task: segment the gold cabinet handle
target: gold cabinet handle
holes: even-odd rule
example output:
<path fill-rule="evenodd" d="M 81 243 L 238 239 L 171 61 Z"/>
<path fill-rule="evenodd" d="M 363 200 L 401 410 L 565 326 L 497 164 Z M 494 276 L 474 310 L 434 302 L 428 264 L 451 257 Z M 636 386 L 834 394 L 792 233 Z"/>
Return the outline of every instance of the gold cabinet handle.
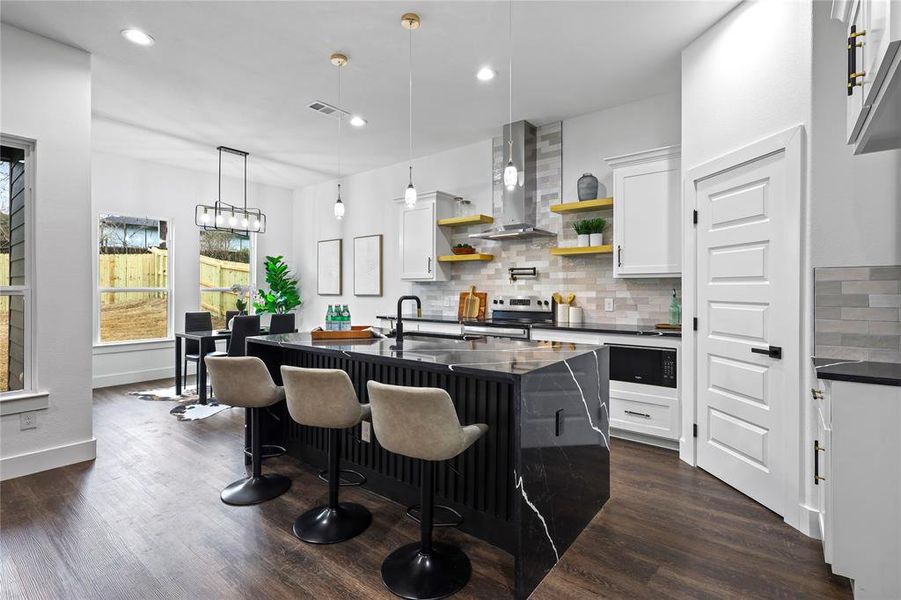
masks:
<path fill-rule="evenodd" d="M 814 388 L 811 388 L 811 392 L 813 399 L 815 399 L 820 400 L 824 398 L 824 395 L 822 391 Z"/>
<path fill-rule="evenodd" d="M 815 444 L 815 448 L 817 451 L 824 452 L 826 451 L 826 448 L 822 446 L 819 445 L 817 441 Z"/>
<path fill-rule="evenodd" d="M 854 72 L 849 75 L 849 77 L 853 79 L 854 78 L 864 77 L 867 73 L 863 71 L 861 72 Z"/>
<path fill-rule="evenodd" d="M 816 475 L 815 478 L 818 481 L 825 481 L 826 479 L 826 477 L 824 476 Z"/>
<path fill-rule="evenodd" d="M 862 30 L 864 31 L 857 32 L 857 31 L 853 32 L 850 34 L 850 38 L 854 39 L 854 38 L 866 36 L 866 30 Z"/>

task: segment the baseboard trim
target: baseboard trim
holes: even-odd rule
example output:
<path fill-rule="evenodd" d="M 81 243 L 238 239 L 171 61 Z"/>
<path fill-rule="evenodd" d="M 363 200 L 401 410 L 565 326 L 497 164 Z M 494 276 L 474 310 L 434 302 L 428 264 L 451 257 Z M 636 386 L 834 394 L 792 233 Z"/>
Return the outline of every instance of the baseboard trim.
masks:
<path fill-rule="evenodd" d="M 16 478 L 81 462 L 93 460 L 96 458 L 96 439 L 92 437 L 91 439 L 13 456 L 0 459 L 0 481 Z"/>
<path fill-rule="evenodd" d="M 175 372 L 174 367 L 163 367 L 158 368 L 94 376 L 92 380 L 92 385 L 93 389 L 97 389 L 106 387 L 151 381 L 175 377 Z M 189 367 L 188 373 L 189 377 L 194 375 L 194 369 Z"/>
<path fill-rule="evenodd" d="M 822 539 L 822 534 L 820 526 L 820 512 L 818 509 L 802 504 L 798 507 L 800 508 L 799 531 L 804 534 L 815 539 Z"/>
<path fill-rule="evenodd" d="M 611 427 L 610 432 L 611 437 L 629 440 L 635 442 L 658 447 L 670 450 L 679 451 L 680 445 L 678 440 L 671 440 L 629 431 Z"/>

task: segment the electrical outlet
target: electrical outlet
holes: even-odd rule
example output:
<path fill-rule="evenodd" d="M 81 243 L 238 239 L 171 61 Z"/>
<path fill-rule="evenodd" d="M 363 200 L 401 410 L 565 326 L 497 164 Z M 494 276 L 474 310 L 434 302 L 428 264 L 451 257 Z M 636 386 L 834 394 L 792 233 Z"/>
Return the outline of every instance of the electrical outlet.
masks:
<path fill-rule="evenodd" d="M 608 312 L 610 312 L 614 310 L 614 299 L 612 298 L 605 298 L 604 305 L 604 310 Z"/>
<path fill-rule="evenodd" d="M 20 414 L 20 431 L 35 429 L 37 428 L 37 416 L 36 412 L 25 412 Z"/>
<path fill-rule="evenodd" d="M 361 440 L 364 442 L 371 443 L 371 423 L 365 420 L 361 422 Z"/>

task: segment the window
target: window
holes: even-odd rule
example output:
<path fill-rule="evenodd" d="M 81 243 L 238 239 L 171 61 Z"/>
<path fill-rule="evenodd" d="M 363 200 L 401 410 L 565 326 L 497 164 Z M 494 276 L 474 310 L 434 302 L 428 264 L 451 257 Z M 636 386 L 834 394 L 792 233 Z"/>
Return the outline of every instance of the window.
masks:
<path fill-rule="evenodd" d="M 234 289 L 245 286 L 249 289 L 253 289 L 252 262 L 252 247 L 250 235 L 224 231 L 200 230 L 200 302 L 201 310 L 208 311 L 212 314 L 214 328 L 224 328 L 226 312 L 237 310 L 236 305 L 239 295 Z"/>
<path fill-rule="evenodd" d="M 126 216 L 114 214 L 100 214 L 98 226 L 98 280 L 99 326 L 98 339 L 99 343 L 123 342 L 169 338 L 171 288 L 168 275 L 169 267 L 169 227 L 167 221 L 151 218 Z"/>
<path fill-rule="evenodd" d="M 31 296 L 29 268 L 30 254 L 28 248 L 31 241 L 30 205 L 32 196 L 29 181 L 31 146 L 4 139 L 0 148 L 0 393 L 30 389 L 30 357 L 31 339 L 30 330 Z"/>

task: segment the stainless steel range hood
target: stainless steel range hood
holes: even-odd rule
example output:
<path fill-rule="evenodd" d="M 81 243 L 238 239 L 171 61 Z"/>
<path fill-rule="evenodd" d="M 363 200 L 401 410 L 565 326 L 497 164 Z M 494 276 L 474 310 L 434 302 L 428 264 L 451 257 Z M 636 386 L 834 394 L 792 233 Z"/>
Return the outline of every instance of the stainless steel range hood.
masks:
<path fill-rule="evenodd" d="M 557 234 L 536 227 L 537 181 L 537 127 L 523 120 L 505 126 L 503 130 L 501 152 L 493 152 L 493 190 L 495 227 L 469 236 L 471 238 L 493 240 L 497 241 L 552 236 Z M 511 191 L 503 183 L 503 171 L 508 159 L 509 146 L 506 141 L 513 139 L 513 161 L 519 172 L 520 181 Z"/>

